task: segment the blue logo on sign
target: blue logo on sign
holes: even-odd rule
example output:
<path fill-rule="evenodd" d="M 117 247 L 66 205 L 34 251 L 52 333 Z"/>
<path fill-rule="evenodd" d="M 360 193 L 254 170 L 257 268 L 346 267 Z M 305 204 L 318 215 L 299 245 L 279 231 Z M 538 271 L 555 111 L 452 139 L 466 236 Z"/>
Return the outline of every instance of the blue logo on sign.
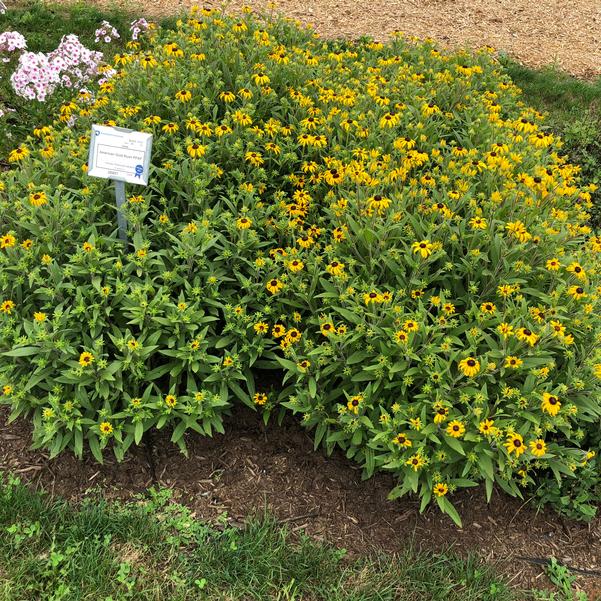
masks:
<path fill-rule="evenodd" d="M 135 168 L 135 177 L 141 178 L 142 172 L 143 174 L 144 169 L 142 165 L 136 165 Z"/>

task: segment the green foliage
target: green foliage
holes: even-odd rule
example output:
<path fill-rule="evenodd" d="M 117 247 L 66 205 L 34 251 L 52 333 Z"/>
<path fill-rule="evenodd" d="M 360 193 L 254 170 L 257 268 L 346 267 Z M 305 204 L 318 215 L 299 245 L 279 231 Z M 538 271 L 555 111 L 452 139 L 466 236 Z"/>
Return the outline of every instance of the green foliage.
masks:
<path fill-rule="evenodd" d="M 364 40 L 351 44 L 325 43 L 288 22 L 245 16 L 241 21 L 203 10 L 172 31 L 159 31 L 119 61 L 120 74 L 89 96 L 62 105 L 59 116 L 8 156 L 17 167 L 1 176 L 0 205 L 0 379 L 13 415 L 33 414 L 35 445 L 49 447 L 53 455 L 69 446 L 80 456 L 86 444 L 97 459 L 109 444 L 119 459 L 151 427 L 169 427 L 183 451 L 185 430 L 208 434 L 221 428 L 221 416 L 234 399 L 260 409 L 265 420 L 291 410 L 329 452 L 338 446 L 370 476 L 377 470 L 391 471 L 399 480 L 390 497 L 418 494 L 424 509 L 432 500 L 457 523 L 461 522 L 448 493 L 483 482 L 489 497 L 495 484 L 513 496 L 542 481 L 551 500 L 564 480 L 574 479 L 597 462 L 588 436 L 599 429 L 600 243 L 588 224 L 595 186 L 586 184 L 561 153 L 561 145 L 488 53 L 443 55 L 431 43 L 415 44 L 398 37 L 386 45 Z M 132 191 L 125 210 L 131 242 L 124 246 L 116 239 L 114 193 L 108 182 L 85 176 L 90 126 L 95 121 L 154 133 L 150 186 Z M 255 368 L 283 373 L 283 390 L 270 393 L 252 373 Z"/>
<path fill-rule="evenodd" d="M 109 600 L 118 601 L 133 599 L 137 601 L 242 600 L 410 601 L 510 601 L 517 598 L 501 578 L 473 557 L 462 560 L 450 554 L 427 554 L 407 550 L 396 556 L 381 555 L 349 560 L 344 550 L 314 541 L 303 534 L 293 535 L 268 515 L 249 520 L 241 530 L 230 526 L 225 515 L 212 527 L 196 520 L 187 508 L 172 501 L 168 490 L 154 490 L 130 503 L 107 502 L 93 495 L 78 508 L 29 490 L 15 479 L 8 476 L 0 484 L 0 597 L 5 601 Z"/>

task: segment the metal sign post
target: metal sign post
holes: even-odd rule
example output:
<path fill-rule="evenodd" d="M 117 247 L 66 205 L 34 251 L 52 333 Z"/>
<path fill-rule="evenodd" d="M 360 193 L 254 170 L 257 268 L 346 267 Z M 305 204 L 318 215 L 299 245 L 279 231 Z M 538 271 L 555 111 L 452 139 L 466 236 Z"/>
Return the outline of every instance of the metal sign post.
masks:
<path fill-rule="evenodd" d="M 93 125 L 90 143 L 88 166 L 88 175 L 114 181 L 117 212 L 118 234 L 120 240 L 127 242 L 127 222 L 123 213 L 123 208 L 126 202 L 125 189 L 126 182 L 147 186 L 148 181 L 152 144 L 152 134 L 139 132 L 124 128 Z"/>

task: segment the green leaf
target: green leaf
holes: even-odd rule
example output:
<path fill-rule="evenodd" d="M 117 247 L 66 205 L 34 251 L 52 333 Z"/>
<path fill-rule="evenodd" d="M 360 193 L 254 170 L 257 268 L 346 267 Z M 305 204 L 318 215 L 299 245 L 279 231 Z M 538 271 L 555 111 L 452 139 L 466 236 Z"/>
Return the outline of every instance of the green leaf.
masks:
<path fill-rule="evenodd" d="M 11 357 L 19 357 L 30 356 L 36 354 L 40 351 L 40 347 L 30 346 L 26 346 L 22 347 L 17 347 L 10 351 L 3 353 L 4 356 Z"/>

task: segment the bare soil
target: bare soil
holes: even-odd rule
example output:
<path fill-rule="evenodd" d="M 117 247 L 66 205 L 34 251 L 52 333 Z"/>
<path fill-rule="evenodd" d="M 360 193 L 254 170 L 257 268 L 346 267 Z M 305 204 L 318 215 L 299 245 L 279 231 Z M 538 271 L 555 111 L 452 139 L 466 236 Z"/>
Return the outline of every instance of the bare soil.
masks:
<path fill-rule="evenodd" d="M 90 0 L 96 4 L 107 7 L 116 5 L 145 17 L 154 17 L 178 14 L 189 9 L 192 4 L 222 8 L 228 11 L 239 11 L 242 6 L 247 5 L 257 9 L 278 11 L 305 24 L 311 24 L 321 36 L 352 38 L 367 35 L 379 40 L 385 40 L 395 29 L 421 38 L 430 37 L 449 47 L 478 47 L 489 45 L 531 67 L 538 68 L 551 65 L 580 77 L 592 79 L 601 75 L 601 0 L 593 0 L 319 0 L 280 0 L 274 3 L 263 0 L 141 0 Z M 58 0 L 66 3 L 74 0 Z"/>
<path fill-rule="evenodd" d="M 366 554 L 377 550 L 398 551 L 411 544 L 422 550 L 435 551 L 451 550 L 460 555 L 474 552 L 507 575 L 517 587 L 544 587 L 548 584 L 541 565 L 552 555 L 569 566 L 588 572 L 580 575 L 579 585 L 594 599 L 601 599 L 601 517 L 588 524 L 561 519 L 551 511 L 537 513 L 528 504 L 495 490 L 491 503 L 487 505 L 481 487 L 453 496 L 464 523 L 459 529 L 435 507 L 420 515 L 415 500 L 387 501 L 387 494 L 394 484 L 393 478 L 383 473 L 363 482 L 360 470 L 339 452 L 328 458 L 320 451 L 314 452 L 311 437 L 291 418 L 281 426 L 271 424 L 265 429 L 258 415 L 244 408 L 237 408 L 226 424 L 226 435 L 204 438 L 195 435 L 188 438 L 189 458 L 184 457 L 169 441 L 168 433 L 156 432 L 150 445 L 137 447 L 121 465 L 110 458 L 101 466 L 89 455 L 81 462 L 68 452 L 51 461 L 45 453 L 30 451 L 31 427 L 25 420 L 6 425 L 7 410 L 3 407 L 0 411 L 0 470 L 10 470 L 34 486 L 74 501 L 99 491 L 108 498 L 128 499 L 156 484 L 172 489 L 177 500 L 193 508 L 197 518 L 211 521 L 226 512 L 231 523 L 239 526 L 248 515 L 267 509 L 288 526 L 345 548 L 353 554 Z"/>

